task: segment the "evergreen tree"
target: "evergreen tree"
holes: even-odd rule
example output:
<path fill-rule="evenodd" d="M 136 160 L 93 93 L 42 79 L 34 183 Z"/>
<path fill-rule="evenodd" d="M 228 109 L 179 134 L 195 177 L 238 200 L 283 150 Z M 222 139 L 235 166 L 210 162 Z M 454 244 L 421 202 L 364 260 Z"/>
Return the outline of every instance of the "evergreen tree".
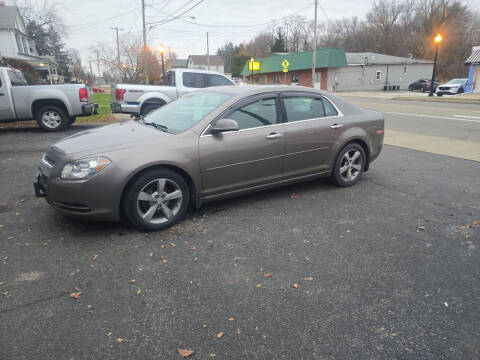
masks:
<path fill-rule="evenodd" d="M 277 29 L 276 35 L 275 33 L 274 43 L 271 49 L 271 52 L 285 52 L 285 37 L 283 32 L 281 28 L 279 26 Z"/>

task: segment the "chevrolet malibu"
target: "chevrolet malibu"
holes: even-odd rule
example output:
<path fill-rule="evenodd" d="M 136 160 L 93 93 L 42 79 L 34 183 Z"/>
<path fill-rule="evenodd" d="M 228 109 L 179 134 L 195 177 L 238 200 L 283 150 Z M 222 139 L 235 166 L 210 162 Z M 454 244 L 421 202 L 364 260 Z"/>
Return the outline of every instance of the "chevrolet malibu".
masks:
<path fill-rule="evenodd" d="M 139 229 L 150 231 L 166 228 L 182 218 L 190 206 L 197 208 L 207 202 L 300 181 L 329 176 L 341 187 L 355 185 L 380 153 L 383 145 L 384 121 L 380 113 L 361 109 L 341 98 L 328 93 L 298 86 L 253 86 L 237 87 L 227 86 L 195 91 L 138 119 L 81 132 L 66 138 L 49 147 L 42 158 L 34 185 L 37 196 L 45 196 L 49 204 L 62 213 L 79 217 L 100 220 L 115 220 L 126 219 Z"/>

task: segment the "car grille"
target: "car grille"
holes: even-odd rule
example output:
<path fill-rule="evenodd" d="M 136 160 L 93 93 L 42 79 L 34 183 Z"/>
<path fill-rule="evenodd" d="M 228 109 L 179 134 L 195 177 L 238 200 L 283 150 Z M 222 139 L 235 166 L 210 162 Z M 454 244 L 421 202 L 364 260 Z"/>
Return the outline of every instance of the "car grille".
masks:
<path fill-rule="evenodd" d="M 74 203 L 63 202 L 57 201 L 53 201 L 52 205 L 62 209 L 74 212 L 83 213 L 90 212 L 91 210 L 89 207 L 84 204 Z"/>
<path fill-rule="evenodd" d="M 441 90 L 448 90 L 451 88 L 449 87 L 442 86 L 438 88 Z"/>

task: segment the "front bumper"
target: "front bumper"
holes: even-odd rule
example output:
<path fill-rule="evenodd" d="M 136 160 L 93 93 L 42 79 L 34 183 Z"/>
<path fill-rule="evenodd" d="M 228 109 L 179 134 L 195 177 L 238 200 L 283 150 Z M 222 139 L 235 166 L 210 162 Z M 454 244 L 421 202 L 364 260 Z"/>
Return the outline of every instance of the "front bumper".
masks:
<path fill-rule="evenodd" d="M 87 104 L 83 104 L 82 107 L 82 115 L 80 116 L 89 116 L 93 114 L 97 114 L 98 112 L 98 104 L 93 103 L 89 103 Z"/>

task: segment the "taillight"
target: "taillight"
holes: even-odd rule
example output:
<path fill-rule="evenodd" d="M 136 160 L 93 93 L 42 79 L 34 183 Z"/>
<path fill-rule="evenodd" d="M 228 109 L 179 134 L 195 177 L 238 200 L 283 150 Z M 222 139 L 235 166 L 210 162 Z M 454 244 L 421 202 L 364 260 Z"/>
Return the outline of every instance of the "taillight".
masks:
<path fill-rule="evenodd" d="M 87 88 L 80 88 L 79 91 L 79 98 L 81 102 L 88 102 L 88 93 Z"/>
<path fill-rule="evenodd" d="M 121 101 L 123 101 L 124 93 L 127 91 L 124 89 L 117 89 L 116 88 L 115 93 L 116 100 Z"/>

